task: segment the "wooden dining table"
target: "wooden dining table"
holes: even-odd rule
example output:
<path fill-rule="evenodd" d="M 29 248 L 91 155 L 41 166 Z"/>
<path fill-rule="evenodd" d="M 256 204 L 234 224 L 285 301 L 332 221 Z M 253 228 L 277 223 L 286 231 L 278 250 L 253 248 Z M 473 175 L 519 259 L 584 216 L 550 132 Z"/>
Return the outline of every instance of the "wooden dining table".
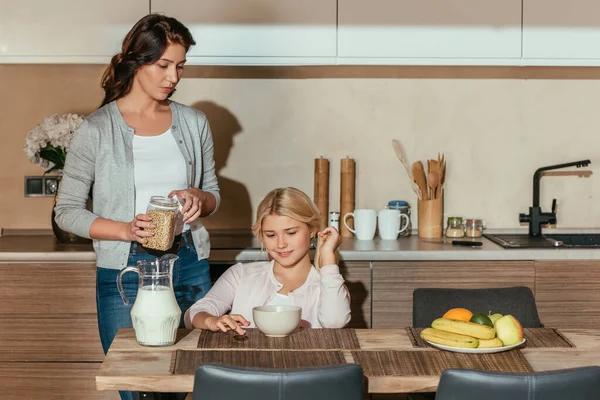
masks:
<path fill-rule="evenodd" d="M 173 364 L 177 350 L 204 351 L 246 351 L 237 349 L 215 349 L 197 348 L 202 330 L 178 330 L 176 344 L 166 347 L 148 347 L 137 344 L 133 329 L 121 329 L 115 338 L 96 377 L 96 390 L 117 390 L 159 392 L 193 392 L 194 374 L 173 374 Z M 596 365 L 600 365 L 600 330 L 580 329 L 560 329 L 560 333 L 572 343 L 575 347 L 563 348 L 526 348 L 519 349 L 535 372 Z M 358 329 L 354 331 L 360 345 L 360 350 L 341 350 L 346 363 L 355 363 L 351 352 L 360 351 L 400 350 L 414 352 L 443 352 L 430 347 L 424 348 L 415 348 L 405 329 Z M 419 376 L 367 376 L 367 388 L 369 393 L 399 393 L 436 391 L 439 380 L 439 375 Z"/>

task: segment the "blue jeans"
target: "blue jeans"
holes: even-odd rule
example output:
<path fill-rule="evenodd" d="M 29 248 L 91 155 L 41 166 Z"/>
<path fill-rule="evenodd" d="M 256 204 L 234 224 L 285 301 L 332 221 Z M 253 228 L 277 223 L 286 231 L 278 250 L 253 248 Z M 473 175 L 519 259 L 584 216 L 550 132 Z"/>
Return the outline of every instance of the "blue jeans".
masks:
<path fill-rule="evenodd" d="M 125 273 L 122 280 L 123 288 L 129 300 L 129 305 L 125 306 L 119 293 L 116 280 L 120 271 L 116 269 L 100 268 L 96 269 L 96 295 L 99 333 L 103 349 L 106 354 L 119 328 L 132 328 L 130 312 L 135 300 L 139 284 L 139 276 L 134 273 Z M 193 243 L 184 237 L 186 245 L 180 248 L 178 253 L 179 259 L 175 262 L 173 272 L 173 283 L 175 295 L 182 312 L 180 328 L 184 328 L 184 314 L 187 309 L 208 292 L 211 286 L 208 260 L 198 260 L 196 250 Z M 144 252 L 137 252 L 137 242 L 132 246 L 127 265 L 137 265 L 137 261 L 142 260 L 155 259 L 156 257 Z M 137 397 L 131 392 L 120 392 L 121 400 L 131 400 Z M 168 398 L 164 396 L 160 398 Z"/>

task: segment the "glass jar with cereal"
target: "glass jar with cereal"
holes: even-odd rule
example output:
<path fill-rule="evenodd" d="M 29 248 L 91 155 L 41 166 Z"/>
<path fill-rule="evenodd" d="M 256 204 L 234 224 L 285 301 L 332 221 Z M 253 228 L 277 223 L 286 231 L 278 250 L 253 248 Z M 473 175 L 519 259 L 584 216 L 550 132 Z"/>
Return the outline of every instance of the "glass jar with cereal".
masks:
<path fill-rule="evenodd" d="M 155 226 L 154 231 L 154 236 L 148 237 L 144 247 L 157 250 L 166 251 L 172 247 L 174 239 L 174 233 L 179 205 L 176 199 L 160 196 L 152 196 L 147 208 L 146 214 L 150 216 L 152 222 Z"/>

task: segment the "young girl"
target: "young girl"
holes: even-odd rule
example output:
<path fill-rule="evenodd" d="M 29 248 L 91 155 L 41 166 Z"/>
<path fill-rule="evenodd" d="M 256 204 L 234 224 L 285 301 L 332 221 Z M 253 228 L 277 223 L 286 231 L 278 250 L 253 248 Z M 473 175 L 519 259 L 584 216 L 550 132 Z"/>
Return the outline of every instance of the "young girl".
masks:
<path fill-rule="evenodd" d="M 234 265 L 223 274 L 204 298 L 195 303 L 187 312 L 187 323 L 195 328 L 222 331 L 234 330 L 240 334 L 244 333 L 240 326 L 253 326 L 252 307 L 266 305 L 296 305 L 302 308 L 302 326 L 317 328 L 342 328 L 350 321 L 350 303 L 349 294 L 336 262 L 336 251 L 342 241 L 336 228 L 329 227 L 319 232 L 319 210 L 304 192 L 291 187 L 272 190 L 258 206 L 256 221 L 252 228 L 254 235 L 259 238 L 271 261 Z M 314 267 L 309 257 L 310 241 L 317 234 L 319 238 Z"/>

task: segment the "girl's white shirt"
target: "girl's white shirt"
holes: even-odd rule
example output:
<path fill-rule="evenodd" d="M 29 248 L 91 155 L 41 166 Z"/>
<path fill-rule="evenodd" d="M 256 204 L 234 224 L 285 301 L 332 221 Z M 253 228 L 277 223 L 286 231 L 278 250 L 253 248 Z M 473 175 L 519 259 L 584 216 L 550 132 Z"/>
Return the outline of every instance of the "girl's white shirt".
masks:
<path fill-rule="evenodd" d="M 229 311 L 233 314 L 240 314 L 251 323 L 251 327 L 255 326 L 252 315 L 252 307 L 267 305 L 276 298 L 283 285 L 276 278 L 273 271 L 274 261 L 243 264 L 239 263 L 225 271 L 208 293 L 200 300 L 190 307 L 185 316 L 186 325 L 189 329 L 194 316 L 199 312 L 204 312 L 216 316 L 223 316 Z M 316 328 L 341 328 L 348 324 L 351 318 L 350 305 L 350 297 L 342 276 L 337 265 L 325 265 L 318 271 L 313 266 L 304 284 L 292 292 L 288 293 L 289 304 L 302 307 L 302 326 Z"/>

